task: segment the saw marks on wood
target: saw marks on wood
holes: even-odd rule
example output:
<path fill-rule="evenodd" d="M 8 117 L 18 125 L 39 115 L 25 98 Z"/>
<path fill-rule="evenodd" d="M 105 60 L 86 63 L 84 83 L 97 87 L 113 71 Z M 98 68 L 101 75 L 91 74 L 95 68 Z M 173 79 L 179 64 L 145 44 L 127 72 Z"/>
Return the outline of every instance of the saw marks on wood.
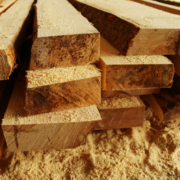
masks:
<path fill-rule="evenodd" d="M 0 80 L 10 79 L 9 78 L 9 77 L 13 70 L 16 66 L 16 62 L 17 54 L 23 41 L 26 37 L 26 32 L 29 26 L 28 25 L 30 16 L 29 13 L 31 9 L 33 1 L 35 0 L 19 0 L 11 6 L 6 12 L 0 15 L 0 26 L 1 24 L 0 33 Z"/>
<path fill-rule="evenodd" d="M 101 38 L 101 49 L 100 60 L 98 66 L 102 71 L 102 90 L 121 90 L 149 88 L 167 88 L 172 86 L 174 73 L 174 68 L 172 62 L 167 58 L 163 56 L 159 55 L 149 55 L 127 56 L 119 56 L 118 51 L 113 48 L 105 39 Z"/>
<path fill-rule="evenodd" d="M 81 5 L 79 9 L 84 16 L 88 18 L 100 32 L 102 36 L 106 39 L 123 55 L 151 55 L 176 54 L 178 47 L 179 35 L 180 23 L 179 25 L 180 18 L 178 15 L 170 14 L 135 2 L 129 1 L 107 0 L 78 0 Z"/>
<path fill-rule="evenodd" d="M 74 148 L 84 142 L 87 134 L 91 132 L 94 127 L 96 126 L 97 122 L 101 120 L 99 113 L 95 105 L 90 106 L 71 109 L 55 112 L 35 115 L 33 116 L 25 116 L 24 107 L 24 95 L 23 97 L 25 87 L 22 81 L 18 80 L 16 84 L 3 120 L 2 127 L 8 148 L 9 151 L 17 151 L 44 150 L 53 149 Z"/>
<path fill-rule="evenodd" d="M 26 111 L 29 115 L 54 111 L 66 109 L 70 108 L 86 106 L 95 104 L 99 104 L 101 99 L 101 74 L 97 68 L 93 65 L 84 65 L 86 66 L 81 66 L 61 68 L 57 68 L 44 70 L 34 71 L 27 71 L 27 85 L 25 101 L 25 107 Z"/>
<path fill-rule="evenodd" d="M 97 106 L 99 110 L 102 120 L 99 124 L 94 130 L 110 129 L 129 128 L 138 126 L 142 126 L 143 124 L 145 109 L 145 107 L 139 97 L 135 96 L 121 95 L 120 97 L 108 98 L 102 98 L 101 104 L 100 104 Z"/>
<path fill-rule="evenodd" d="M 32 48 L 30 65 L 29 69 L 32 70 L 43 69 L 53 67 L 58 67 L 62 66 L 66 67 L 76 65 L 83 65 L 96 62 L 99 60 L 99 47 L 100 41 L 99 32 L 71 5 L 68 1 L 64 0 L 53 0 L 55 1 L 47 0 L 38 0 L 36 7 L 35 23 L 34 30 L 36 32 Z"/>

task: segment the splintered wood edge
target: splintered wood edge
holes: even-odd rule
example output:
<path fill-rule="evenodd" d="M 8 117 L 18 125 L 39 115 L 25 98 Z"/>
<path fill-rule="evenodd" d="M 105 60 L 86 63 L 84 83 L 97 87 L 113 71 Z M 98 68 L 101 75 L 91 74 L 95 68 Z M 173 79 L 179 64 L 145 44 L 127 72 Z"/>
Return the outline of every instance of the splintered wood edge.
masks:
<path fill-rule="evenodd" d="M 100 73 L 98 68 L 95 67 L 95 65 L 86 65 L 82 66 L 77 66 L 62 68 L 62 67 L 46 69 L 33 71 L 27 71 L 26 79 L 27 81 L 27 88 L 33 88 L 41 86 L 49 85 L 67 82 L 84 79 L 85 79 L 102 76 L 101 75 L 101 73 Z"/>

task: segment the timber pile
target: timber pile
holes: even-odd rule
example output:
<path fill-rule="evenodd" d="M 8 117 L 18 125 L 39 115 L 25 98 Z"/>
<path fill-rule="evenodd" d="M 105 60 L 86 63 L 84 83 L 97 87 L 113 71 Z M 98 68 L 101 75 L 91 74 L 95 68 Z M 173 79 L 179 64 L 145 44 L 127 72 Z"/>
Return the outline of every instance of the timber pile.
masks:
<path fill-rule="evenodd" d="M 7 9 L 5 13 L 0 14 L 1 33 L 0 34 L 0 80 L 4 80 L 9 79 L 9 77 L 15 68 L 17 67 L 16 60 L 20 51 L 21 46 L 27 36 L 28 29 L 30 28 L 31 9 L 33 4 L 34 0 L 18 0 L 17 2 L 12 5 L 9 9 Z M 7 8 L 7 7 L 13 3 L 8 3 L 7 5 L 2 6 Z"/>
<path fill-rule="evenodd" d="M 164 112 L 160 106 L 162 98 L 158 101 L 152 94 L 158 93 L 163 88 L 169 88 L 173 86 L 174 69 L 174 65 L 168 58 L 162 55 L 173 55 L 178 53 L 180 26 L 178 22 L 180 18 L 179 16 L 160 11 L 134 2 L 113 0 L 77 0 L 79 1 L 69 0 L 77 9 L 81 11 L 82 15 L 77 11 L 65 0 L 38 0 L 35 6 L 34 24 L 33 31 L 31 52 L 24 57 L 26 63 L 29 59 L 29 63 L 26 68 L 26 74 L 23 70 L 19 75 L 12 95 L 3 120 L 2 127 L 8 148 L 11 151 L 47 150 L 52 149 L 73 148 L 85 142 L 87 134 L 94 130 L 128 128 L 143 125 L 145 106 L 143 102 L 152 105 L 156 111 L 160 120 L 164 118 Z M 145 95 L 142 102 L 138 95 Z M 95 27 L 92 26 L 91 21 Z"/>
<path fill-rule="evenodd" d="M 33 39 L 31 51 L 31 55 L 26 54 L 25 63 L 30 56 L 30 61 L 28 69 L 26 73 L 26 87 L 22 77 L 25 77 L 24 72 L 21 72 L 17 81 L 6 112 L 3 120 L 2 127 L 8 148 L 8 150 L 13 151 L 21 150 L 21 151 L 54 149 L 73 148 L 85 142 L 87 134 L 91 132 L 101 119 L 100 115 L 96 106 L 101 100 L 101 75 L 98 69 L 92 63 L 99 61 L 99 48 L 100 36 L 98 31 L 65 0 L 57 1 L 45 0 L 39 0 L 35 6 L 34 29 Z"/>
<path fill-rule="evenodd" d="M 164 116 L 163 112 L 156 99 L 152 94 L 158 93 L 161 88 L 169 88 L 173 86 L 174 68 L 173 63 L 168 58 L 162 55 L 174 55 L 178 53 L 179 41 L 179 34 L 180 32 L 178 23 L 180 19 L 180 17 L 176 15 L 168 13 L 130 1 L 125 1 L 109 0 L 105 1 L 101 0 L 96 1 L 94 0 L 70 0 L 71 3 L 99 30 L 102 36 L 101 39 L 101 43 L 100 60 L 97 65 L 102 71 L 102 98 L 105 98 L 107 102 L 113 98 L 122 96 L 122 94 L 137 95 L 145 95 L 142 100 L 146 103 L 150 104 L 157 114 L 160 120 L 163 120 Z M 110 113 L 105 115 L 103 111 L 101 119 L 106 121 L 108 116 L 111 117 Z M 101 114 L 102 109 L 98 106 Z M 116 118 L 115 114 L 111 120 Z M 103 126 L 103 120 L 100 124 Z M 178 69 L 177 64 L 175 69 Z M 108 110 L 108 103 L 106 103 L 107 107 Z"/>

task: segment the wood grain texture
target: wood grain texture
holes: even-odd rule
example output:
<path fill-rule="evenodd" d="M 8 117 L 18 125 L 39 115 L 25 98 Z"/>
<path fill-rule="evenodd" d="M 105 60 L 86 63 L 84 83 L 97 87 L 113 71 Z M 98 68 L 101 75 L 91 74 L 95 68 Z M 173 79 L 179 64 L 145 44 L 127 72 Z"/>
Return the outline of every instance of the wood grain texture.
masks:
<path fill-rule="evenodd" d="M 121 56 L 117 50 L 113 47 L 103 38 L 101 38 L 101 47 L 100 60 L 97 64 L 98 68 L 102 69 L 102 89 L 110 91 L 115 90 L 124 90 L 122 91 L 130 90 L 148 88 L 167 88 L 171 87 L 173 83 L 174 71 L 174 67 L 172 62 L 167 58 L 161 55 L 149 55 L 127 56 Z"/>
<path fill-rule="evenodd" d="M 175 6 L 159 2 L 155 1 L 147 0 L 132 0 L 135 2 L 145 5 L 161 10 L 167 12 L 178 15 L 180 15 L 180 8 Z"/>
<path fill-rule="evenodd" d="M 8 149 L 10 151 L 19 151 L 42 150 L 57 149 L 70 148 L 74 148 L 83 143 L 84 143 L 87 134 L 90 133 L 97 124 L 101 119 L 98 111 L 95 105 L 84 107 L 76 108 L 60 111 L 29 116 L 25 116 L 24 105 L 24 98 L 25 84 L 21 77 L 17 81 L 6 111 L 2 124 L 2 127 Z"/>
<path fill-rule="evenodd" d="M 48 124 L 41 124 L 27 125 L 29 124 L 21 125 L 4 125 L 2 126 L 7 145 L 8 152 L 9 151 L 23 151 L 40 150 L 44 150 L 57 149 L 55 150 L 74 148 L 82 144 L 86 141 L 86 137 L 88 133 L 90 133 L 97 124 L 97 121 L 92 121 L 90 122 L 66 123 Z"/>
<path fill-rule="evenodd" d="M 30 24 L 30 20 L 31 16 L 30 11 L 32 7 L 34 0 L 18 0 L 14 5 L 10 7 L 7 11 L 0 16 L 1 31 L 0 36 L 0 80 L 10 79 L 9 78 L 10 74 L 12 73 L 13 69 L 17 67 L 16 63 L 16 59 L 18 55 L 21 46 L 26 37 L 28 29 Z"/>
<path fill-rule="evenodd" d="M 135 96 L 142 95 L 155 94 L 159 93 L 160 89 L 161 88 L 145 88 L 141 89 L 137 89 L 127 90 L 117 91 L 113 91 L 101 90 L 101 97 L 104 98 L 118 97 L 122 95 L 122 94 L 135 95 Z"/>
<path fill-rule="evenodd" d="M 106 72 L 106 87 L 103 89 L 110 90 L 120 90 L 126 89 L 147 88 L 151 88 L 155 87 L 164 88 L 169 88 L 172 86 L 173 82 L 173 78 L 174 74 L 173 66 L 172 64 L 170 65 L 131 65 L 117 66 L 113 65 L 111 66 L 107 66 Z"/>
<path fill-rule="evenodd" d="M 60 110 L 77 107 L 86 106 L 95 104 L 99 104 L 101 100 L 101 82 L 100 77 L 93 77 L 95 78 L 91 78 L 74 81 L 56 84 L 46 86 L 42 86 L 34 88 L 28 88 L 26 91 L 25 105 L 25 109 L 28 115 L 55 111 Z"/>
<path fill-rule="evenodd" d="M 100 37 L 99 32 L 68 2 L 65 0 L 57 0 L 53 1 L 49 0 L 38 0 L 35 10 L 36 12 L 34 26 L 34 33 L 33 42 L 31 54 L 31 59 L 29 69 L 32 70 L 43 69 L 53 67 L 58 67 L 63 66 L 65 67 L 77 65 L 83 65 L 96 62 L 99 60 L 99 56 L 100 50 L 99 51 Z"/>
<path fill-rule="evenodd" d="M 145 111 L 145 107 L 139 97 L 138 99 L 139 103 L 140 104 L 135 107 L 131 106 L 127 107 L 111 108 L 104 108 L 102 109 L 98 107 L 102 120 L 99 124 L 95 129 L 96 130 L 110 129 L 129 128 L 133 127 L 142 126 L 143 124 Z M 105 99 L 107 98 L 102 98 L 102 103 Z"/>
<path fill-rule="evenodd" d="M 179 33 L 180 26 L 178 24 L 180 17 L 176 15 L 167 13 L 135 2 L 129 1 L 107 0 L 108 1 L 100 0 L 77 0 L 81 5 L 77 6 L 81 12 L 88 20 L 94 24 L 104 38 L 108 40 L 122 55 L 151 55 L 176 54 L 178 49 Z"/>

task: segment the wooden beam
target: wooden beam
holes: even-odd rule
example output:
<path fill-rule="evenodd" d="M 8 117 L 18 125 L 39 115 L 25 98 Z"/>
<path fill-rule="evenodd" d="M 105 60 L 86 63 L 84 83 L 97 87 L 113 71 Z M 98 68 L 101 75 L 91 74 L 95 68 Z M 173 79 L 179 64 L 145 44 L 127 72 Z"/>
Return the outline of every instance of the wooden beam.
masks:
<path fill-rule="evenodd" d="M 180 21 L 180 17 L 176 15 L 167 13 L 132 1 L 106 0 L 77 0 L 82 5 L 78 8 L 84 16 L 98 29 L 102 36 L 106 39 L 123 55 L 151 55 L 176 54 L 177 50 L 178 50 L 180 26 L 179 21 Z"/>
<path fill-rule="evenodd" d="M 41 70 L 31 71 L 27 71 L 27 85 L 25 101 L 25 109 L 28 115 L 49 112 L 71 108 L 91 105 L 95 104 L 99 104 L 101 100 L 101 74 L 97 68 L 93 65 L 87 65 L 83 66 L 78 66 L 62 68 L 54 68 Z"/>
<path fill-rule="evenodd" d="M 167 12 L 178 15 L 180 15 L 180 8 L 175 6 L 166 4 L 161 2 L 159 2 L 152 0 L 132 0 L 135 2 L 145 5 L 161 10 Z"/>
<path fill-rule="evenodd" d="M 110 91 L 115 90 L 120 90 L 124 91 L 129 90 L 147 88 L 167 88 L 172 86 L 174 73 L 174 68 L 172 62 L 167 58 L 163 56 L 159 55 L 151 55 L 128 56 L 119 56 L 119 52 L 115 49 L 103 38 L 101 38 L 101 49 L 100 60 L 97 65 L 102 71 L 102 89 Z"/>
<path fill-rule="evenodd" d="M 125 90 L 119 91 L 121 90 L 117 91 L 110 91 L 102 90 L 101 93 L 101 97 L 104 98 L 118 97 L 122 95 L 122 94 L 126 94 L 134 96 L 135 94 L 135 96 L 142 95 L 155 94 L 159 93 L 160 89 L 161 88 L 142 88 L 144 89 L 139 89 Z"/>
<path fill-rule="evenodd" d="M 18 55 L 21 46 L 26 37 L 30 23 L 30 17 L 31 19 L 30 12 L 34 0 L 18 0 L 15 4 L 8 9 L 5 13 L 1 14 L 0 19 L 1 28 L 0 39 L 0 80 L 3 80 L 8 79 L 14 68 L 16 68 L 16 59 Z"/>
<path fill-rule="evenodd" d="M 71 4 L 65 0 L 53 0 L 55 1 L 47 0 L 38 0 L 36 7 L 35 23 L 34 28 L 35 35 L 34 35 L 29 69 L 34 70 L 43 69 L 53 67 L 65 67 L 77 65 L 84 65 L 97 62 L 99 59 L 99 48 L 100 40 L 99 33 Z"/>
<path fill-rule="evenodd" d="M 97 106 L 99 110 L 102 120 L 99 124 L 95 129 L 96 130 L 110 129 L 129 128 L 143 125 L 145 111 L 145 107 L 140 98 L 135 96 L 121 95 L 121 97 L 113 98 L 102 98 L 101 104 L 100 104 Z"/>
<path fill-rule="evenodd" d="M 85 142 L 87 134 L 90 133 L 97 124 L 101 119 L 97 107 L 93 105 L 85 107 L 76 108 L 60 111 L 48 113 L 29 116 L 25 116 L 24 107 L 24 96 L 25 86 L 22 80 L 17 80 L 15 87 L 10 100 L 2 123 L 2 127 L 5 138 L 7 145 L 8 151 L 21 151 L 40 150 L 59 149 L 70 148 L 74 148 L 81 144 Z"/>

